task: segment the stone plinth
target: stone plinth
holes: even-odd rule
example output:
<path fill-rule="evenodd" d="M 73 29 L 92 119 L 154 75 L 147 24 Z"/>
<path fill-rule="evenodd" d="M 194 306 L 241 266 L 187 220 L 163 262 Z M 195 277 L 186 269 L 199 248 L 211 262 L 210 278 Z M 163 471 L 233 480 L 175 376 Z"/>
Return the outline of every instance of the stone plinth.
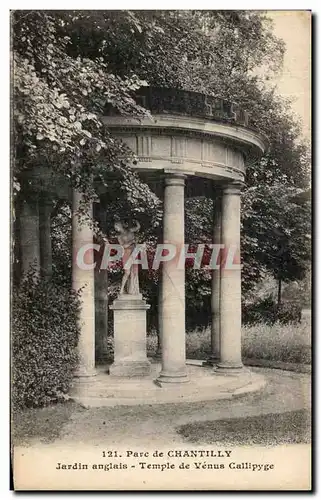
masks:
<path fill-rule="evenodd" d="M 150 307 L 142 298 L 142 294 L 136 295 L 125 294 L 119 296 L 110 307 L 114 312 L 114 363 L 110 366 L 109 371 L 110 375 L 116 377 L 136 377 L 149 375 L 151 370 L 150 363 L 147 358 L 146 347 L 146 312 Z"/>
<path fill-rule="evenodd" d="M 202 367 L 202 361 L 194 360 L 187 360 L 187 373 L 190 380 L 189 384 L 166 384 L 161 388 L 154 383 L 161 369 L 160 363 L 152 362 L 150 374 L 141 378 L 137 377 L 118 379 L 107 375 L 104 367 L 98 367 L 98 376 L 94 379 L 85 379 L 89 381 L 81 386 L 73 386 L 70 394 L 72 398 L 87 407 L 107 407 L 123 405 L 135 405 L 202 402 L 227 399 L 231 400 L 231 405 L 234 399 L 263 390 L 266 384 L 266 380 L 259 372 L 243 371 L 233 378 L 213 372 L 212 367 Z"/>

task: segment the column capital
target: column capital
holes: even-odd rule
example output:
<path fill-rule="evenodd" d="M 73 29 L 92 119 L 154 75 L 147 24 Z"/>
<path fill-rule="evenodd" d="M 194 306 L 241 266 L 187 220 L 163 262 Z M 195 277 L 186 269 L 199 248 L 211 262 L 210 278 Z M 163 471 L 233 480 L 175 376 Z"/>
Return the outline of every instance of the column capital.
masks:
<path fill-rule="evenodd" d="M 21 199 L 20 204 L 20 205 L 22 209 L 27 208 L 29 213 L 30 212 L 34 213 L 37 215 L 39 215 L 39 198 L 40 197 L 36 196 L 32 198 L 27 197 L 29 198 L 25 199 Z"/>
<path fill-rule="evenodd" d="M 214 182 L 212 188 L 212 198 L 214 199 L 218 199 L 222 197 L 222 191 L 223 185 L 219 184 L 218 184 Z"/>
<path fill-rule="evenodd" d="M 39 200 L 42 206 L 51 207 L 53 206 L 54 200 L 53 196 L 50 193 L 46 192 L 42 192 L 40 195 Z"/>
<path fill-rule="evenodd" d="M 245 184 L 244 182 L 240 181 L 232 181 L 234 182 L 227 183 L 223 185 L 222 186 L 222 195 L 240 195 L 243 188 L 244 188 Z"/>
<path fill-rule="evenodd" d="M 165 186 L 185 186 L 185 180 L 187 176 L 184 174 L 166 170 L 164 170 L 164 178 Z"/>

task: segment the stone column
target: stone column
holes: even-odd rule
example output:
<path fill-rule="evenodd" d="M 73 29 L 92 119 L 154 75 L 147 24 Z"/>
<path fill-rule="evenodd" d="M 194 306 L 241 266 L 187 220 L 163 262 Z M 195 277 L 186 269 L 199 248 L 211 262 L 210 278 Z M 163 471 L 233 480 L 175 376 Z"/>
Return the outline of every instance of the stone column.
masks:
<path fill-rule="evenodd" d="M 221 315 L 220 328 L 220 361 L 216 368 L 218 372 L 229 374 L 238 373 L 243 367 L 241 356 L 241 278 L 240 255 L 240 204 L 241 184 L 237 183 L 233 183 L 224 187 L 222 193 L 222 228 L 221 232 L 224 256 L 221 266 L 220 293 L 220 311 Z"/>
<path fill-rule="evenodd" d="M 211 353 L 207 363 L 210 364 L 216 364 L 220 359 L 220 278 L 221 276 L 220 267 L 212 270 L 211 293 Z M 222 200 L 220 191 L 214 189 L 213 204 L 213 244 L 217 245 L 221 244 L 221 208 Z M 217 262 L 219 266 L 219 258 Z"/>
<path fill-rule="evenodd" d="M 50 279 L 52 275 L 52 254 L 51 231 L 51 220 L 52 202 L 50 198 L 44 196 L 40 201 L 39 211 L 40 221 L 39 227 L 40 229 L 40 246 L 41 268 L 41 272 L 42 276 L 46 279 Z"/>
<path fill-rule="evenodd" d="M 157 324 L 158 328 L 157 345 L 157 349 L 155 354 L 155 358 L 159 359 L 161 358 L 162 348 L 162 327 L 163 329 L 162 322 L 162 273 L 162 269 L 160 269 L 159 283 L 158 286 L 158 308 L 157 312 L 158 318 Z"/>
<path fill-rule="evenodd" d="M 30 267 L 33 266 L 38 275 L 40 272 L 40 251 L 39 228 L 39 212 L 38 201 L 36 198 L 34 201 L 26 200 L 21 200 L 20 223 L 20 235 L 21 261 L 21 270 L 23 274 L 29 271 Z"/>
<path fill-rule="evenodd" d="M 108 279 L 108 270 L 100 268 L 105 248 L 105 242 L 101 239 L 99 239 L 100 250 L 95 255 L 96 265 L 94 273 L 95 277 L 95 358 L 97 363 L 105 363 L 108 359 Z M 99 222 L 101 229 L 106 230 L 106 214 L 109 210 L 101 202 L 94 204 L 94 219 Z"/>
<path fill-rule="evenodd" d="M 81 330 L 78 346 L 79 358 L 79 364 L 76 376 L 81 377 L 87 377 L 95 375 L 95 318 L 94 295 L 94 280 L 93 255 L 93 250 L 88 250 L 85 254 L 83 259 L 78 252 L 84 245 L 93 243 L 93 230 L 83 217 L 79 217 L 79 210 L 83 196 L 78 192 L 74 190 L 73 197 L 72 236 L 72 243 L 73 247 L 72 258 L 72 285 L 74 290 L 78 290 L 82 287 L 81 298 L 82 303 L 81 306 L 79 322 Z M 92 204 L 86 208 L 86 216 L 92 218 Z M 82 264 L 85 263 L 86 269 Z"/>
<path fill-rule="evenodd" d="M 95 270 L 95 326 L 96 330 L 95 337 L 95 343 L 96 361 L 101 362 L 106 362 L 108 358 L 108 346 L 107 342 L 108 326 L 108 273 L 107 269 L 100 269 L 97 263 Z"/>
<path fill-rule="evenodd" d="M 178 267 L 178 256 L 184 244 L 184 191 L 185 179 L 183 175 L 175 174 L 166 174 L 164 192 L 164 208 L 163 229 L 164 243 L 170 243 L 176 246 L 177 258 L 162 263 L 162 301 L 161 305 L 162 323 L 162 369 L 156 383 L 161 386 L 165 383 L 179 383 L 188 381 L 186 370 L 185 337 L 185 269 L 183 265 L 181 270 Z"/>
<path fill-rule="evenodd" d="M 162 338 L 163 322 L 162 299 L 163 301 L 162 294 L 162 275 L 163 271 L 162 266 L 162 261 L 160 263 L 158 271 L 159 275 L 158 288 L 157 293 L 158 291 L 157 304 L 157 327 L 158 331 L 157 338 L 157 347 L 156 352 L 154 357 L 158 360 L 160 360 L 162 356 Z M 158 197 L 164 202 L 163 195 L 164 197 L 164 183 L 162 178 L 161 182 L 160 191 L 158 188 L 159 184 L 154 188 L 154 192 L 157 192 Z M 160 226 L 157 240 L 157 244 L 161 244 L 163 241 L 163 228 L 164 227 Z"/>

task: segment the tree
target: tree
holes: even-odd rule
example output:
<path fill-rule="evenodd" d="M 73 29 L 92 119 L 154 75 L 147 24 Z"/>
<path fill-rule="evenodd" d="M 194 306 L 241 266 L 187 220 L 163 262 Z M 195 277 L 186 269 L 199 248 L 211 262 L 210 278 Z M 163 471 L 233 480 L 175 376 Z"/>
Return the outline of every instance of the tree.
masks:
<path fill-rule="evenodd" d="M 310 183 L 308 146 L 302 142 L 299 125 L 291 112 L 290 102 L 280 97 L 268 81 L 281 67 L 285 44 L 273 34 L 272 23 L 264 12 L 248 11 L 152 11 L 16 11 L 13 16 L 14 89 L 15 176 L 26 193 L 24 173 L 40 165 L 84 192 L 93 199 L 103 198 L 109 211 L 119 217 L 128 216 L 138 218 L 149 231 L 146 237 L 154 240 L 161 213 L 161 206 L 156 196 L 127 165 L 134 159 L 131 152 L 114 138 L 102 124 L 100 118 L 108 102 L 119 113 L 142 116 L 149 113 L 134 100 L 134 92 L 144 85 L 165 86 L 203 92 L 232 101 L 249 112 L 251 125 L 268 136 L 270 148 L 261 161 L 250 165 L 247 170 L 247 186 L 243 195 L 242 237 L 244 264 L 244 291 L 248 290 L 267 271 L 280 269 L 277 246 L 273 245 L 279 238 L 276 228 L 280 228 L 286 241 L 288 255 L 282 264 L 284 279 L 296 279 L 309 253 L 303 233 L 309 232 L 309 205 L 298 211 L 289 202 L 289 197 L 306 190 Z M 211 201 L 205 198 L 187 204 L 186 239 L 193 244 L 201 226 L 201 239 L 211 238 Z M 208 276 L 202 276 L 204 286 L 209 290 Z M 110 217 L 105 229 L 110 230 L 114 222 Z M 199 203 L 204 210 L 199 212 Z"/>

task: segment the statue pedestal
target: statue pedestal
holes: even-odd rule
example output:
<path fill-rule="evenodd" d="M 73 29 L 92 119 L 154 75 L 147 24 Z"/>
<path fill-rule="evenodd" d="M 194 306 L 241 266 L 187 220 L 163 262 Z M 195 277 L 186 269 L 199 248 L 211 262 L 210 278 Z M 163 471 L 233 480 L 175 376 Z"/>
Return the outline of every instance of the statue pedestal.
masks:
<path fill-rule="evenodd" d="M 109 372 L 111 376 L 120 377 L 131 377 L 149 375 L 151 367 L 147 358 L 146 347 L 146 312 L 150 307 L 142 298 L 141 294 L 134 295 L 124 294 L 118 297 L 110 307 L 114 312 L 114 362 L 110 367 Z"/>

